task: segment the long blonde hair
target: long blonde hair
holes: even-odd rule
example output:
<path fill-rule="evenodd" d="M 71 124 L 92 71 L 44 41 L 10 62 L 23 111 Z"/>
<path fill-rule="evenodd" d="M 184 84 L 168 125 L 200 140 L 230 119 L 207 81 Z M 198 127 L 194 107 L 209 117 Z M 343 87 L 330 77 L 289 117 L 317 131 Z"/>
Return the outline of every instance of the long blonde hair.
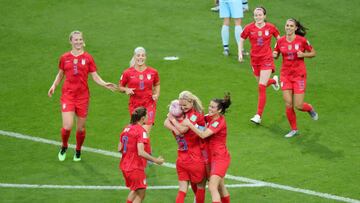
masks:
<path fill-rule="evenodd" d="M 186 100 L 191 103 L 193 104 L 193 106 L 197 112 L 201 113 L 205 112 L 204 111 L 202 104 L 202 103 L 198 97 L 189 91 L 182 91 L 179 95 L 179 100 L 181 99 Z"/>
<path fill-rule="evenodd" d="M 146 51 L 144 47 L 136 47 L 134 50 L 134 54 L 131 59 L 129 63 L 130 67 L 133 67 L 135 64 L 135 55 L 140 52 L 144 52 L 146 55 Z"/>

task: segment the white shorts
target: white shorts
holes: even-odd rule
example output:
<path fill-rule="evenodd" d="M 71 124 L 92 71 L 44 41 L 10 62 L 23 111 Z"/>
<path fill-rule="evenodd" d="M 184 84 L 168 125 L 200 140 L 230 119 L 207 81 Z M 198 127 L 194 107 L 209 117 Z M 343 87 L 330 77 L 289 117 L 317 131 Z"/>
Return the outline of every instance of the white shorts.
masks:
<path fill-rule="evenodd" d="M 220 9 L 219 14 L 220 18 L 243 18 L 243 7 L 242 0 L 219 0 L 219 7 Z"/>

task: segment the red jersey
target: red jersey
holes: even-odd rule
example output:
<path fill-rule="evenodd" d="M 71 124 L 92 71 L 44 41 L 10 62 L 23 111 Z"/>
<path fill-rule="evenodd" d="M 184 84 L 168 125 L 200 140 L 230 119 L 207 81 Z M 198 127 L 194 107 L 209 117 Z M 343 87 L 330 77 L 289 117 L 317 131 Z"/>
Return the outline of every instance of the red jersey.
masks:
<path fill-rule="evenodd" d="M 196 135 L 193 131 L 189 129 L 186 133 L 185 131 L 184 136 L 174 135 L 176 140 L 178 144 L 178 161 L 184 162 L 186 163 L 190 163 L 194 161 L 199 161 L 201 162 L 203 160 L 200 146 L 201 142 L 201 138 Z M 201 113 L 198 112 L 193 109 L 191 109 L 191 110 L 185 113 L 186 117 L 189 119 L 192 124 L 200 126 L 205 126 L 205 122 L 204 117 Z M 179 121 L 180 123 L 183 121 Z"/>
<path fill-rule="evenodd" d="M 224 116 L 220 116 L 218 119 L 214 119 L 210 116 L 206 114 L 205 119 L 207 126 L 207 128 L 210 129 L 213 133 L 209 138 L 208 144 L 208 148 L 210 155 L 210 159 L 211 161 L 215 159 L 223 159 L 229 157 L 229 153 L 227 149 L 226 142 L 227 132 L 227 128 L 226 121 Z"/>
<path fill-rule="evenodd" d="M 134 94 L 130 96 L 130 98 L 129 103 L 134 104 L 139 104 L 136 106 L 143 106 L 148 103 L 153 102 L 152 96 L 153 90 L 153 86 L 159 85 L 160 83 L 160 79 L 157 70 L 154 69 L 150 67 L 147 67 L 144 71 L 140 72 L 133 67 L 130 67 L 124 71 L 120 78 L 119 84 L 122 86 L 126 86 L 129 88 L 135 88 L 134 90 Z"/>
<path fill-rule="evenodd" d="M 277 42 L 275 46 L 275 51 L 282 54 L 283 61 L 282 59 L 281 75 L 285 76 L 289 75 L 293 76 L 304 75 L 306 74 L 306 67 L 304 62 L 304 58 L 298 58 L 297 56 L 297 52 L 299 51 L 303 52 L 307 51 L 309 52 L 313 49 L 309 42 L 304 37 L 297 35 L 296 35 L 294 41 L 290 42 L 286 40 L 286 36 L 281 37 Z"/>
<path fill-rule="evenodd" d="M 129 125 L 125 127 L 123 131 L 120 135 L 120 141 L 122 144 L 122 148 L 120 152 L 122 153 L 122 157 L 119 166 L 122 171 L 143 170 L 144 170 L 146 166 L 144 162 L 144 158 L 138 155 L 138 151 L 137 146 L 138 143 L 144 143 L 144 145 L 148 143 L 149 138 L 148 138 L 146 130 L 140 125 L 136 124 L 135 125 L 129 124 Z"/>
<path fill-rule="evenodd" d="M 245 39 L 249 38 L 249 39 L 251 46 L 251 54 L 250 52 L 251 57 L 257 57 L 255 58 L 266 57 L 272 57 L 271 40 L 273 35 L 276 39 L 280 34 L 278 30 L 273 24 L 265 22 L 265 26 L 261 27 L 263 28 L 258 28 L 255 24 L 255 22 L 254 22 L 247 25 L 246 26 L 241 34 L 241 38 Z"/>
<path fill-rule="evenodd" d="M 62 97 L 67 97 L 65 98 L 73 100 L 84 99 L 88 99 L 89 97 L 88 78 L 88 74 L 97 70 L 94 60 L 90 54 L 86 52 L 78 56 L 74 56 L 71 52 L 67 52 L 61 56 L 59 63 L 59 69 L 63 70 L 65 75 L 65 80 L 64 84 L 62 88 Z"/>

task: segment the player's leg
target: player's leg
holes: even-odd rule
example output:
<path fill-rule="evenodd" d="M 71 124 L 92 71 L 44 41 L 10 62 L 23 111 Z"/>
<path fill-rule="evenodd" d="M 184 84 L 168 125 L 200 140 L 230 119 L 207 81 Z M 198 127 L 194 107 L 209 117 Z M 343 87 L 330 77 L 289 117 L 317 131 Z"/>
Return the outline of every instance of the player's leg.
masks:
<path fill-rule="evenodd" d="M 221 198 L 221 202 L 224 203 L 230 203 L 230 195 L 226 187 L 225 186 L 224 182 L 224 178 L 222 178 L 219 185 L 219 191 Z"/>
<path fill-rule="evenodd" d="M 84 142 L 86 135 L 85 125 L 87 118 L 88 117 L 77 117 L 77 122 L 76 139 L 76 152 L 73 159 L 75 161 L 80 161 L 81 159 L 81 148 Z"/>
<path fill-rule="evenodd" d="M 267 84 L 271 75 L 272 71 L 273 70 L 260 70 L 260 74 L 258 80 L 259 80 L 258 85 L 258 101 L 257 114 L 250 120 L 253 122 L 257 124 L 259 124 L 261 123 L 261 119 L 264 109 L 266 102 L 266 90 Z"/>
<path fill-rule="evenodd" d="M 176 203 L 184 203 L 186 195 L 189 185 L 188 181 L 179 180 L 178 182 L 179 186 L 178 194 L 177 195 L 176 199 Z"/>
<path fill-rule="evenodd" d="M 229 6 L 228 2 L 219 0 L 219 9 L 220 7 L 219 14 L 220 18 L 224 19 L 223 20 L 223 24 L 221 30 L 221 34 L 223 49 L 224 49 L 223 54 L 226 56 L 230 55 L 229 54 L 229 31 L 230 19 L 231 15 Z"/>
<path fill-rule="evenodd" d="M 286 89 L 288 90 L 283 90 L 283 98 L 285 103 L 286 109 L 286 115 L 291 128 L 291 131 L 287 134 L 284 136 L 288 138 L 295 136 L 298 133 L 296 117 L 296 114 L 294 110 L 293 103 L 293 90 L 291 89 Z"/>
<path fill-rule="evenodd" d="M 60 161 L 64 161 L 66 158 L 66 153 L 68 146 L 68 140 L 70 136 L 71 130 L 73 126 L 75 113 L 73 111 L 69 111 L 67 112 L 62 112 L 62 127 L 61 132 L 62 144 L 60 152 L 58 154 L 58 158 Z"/>
<path fill-rule="evenodd" d="M 220 194 L 218 189 L 221 179 L 221 177 L 217 175 L 211 175 L 210 178 L 208 188 L 211 194 L 212 202 L 220 202 L 221 200 Z"/>

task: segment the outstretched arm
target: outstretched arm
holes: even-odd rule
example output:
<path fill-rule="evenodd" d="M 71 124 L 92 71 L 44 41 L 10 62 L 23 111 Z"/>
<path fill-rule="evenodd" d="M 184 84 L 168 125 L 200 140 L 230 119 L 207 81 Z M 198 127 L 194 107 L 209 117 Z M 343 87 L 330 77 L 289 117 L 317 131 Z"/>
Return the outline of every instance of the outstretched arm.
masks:
<path fill-rule="evenodd" d="M 117 90 L 117 86 L 115 84 L 108 82 L 103 81 L 101 77 L 100 77 L 96 71 L 95 72 L 91 72 L 91 75 L 93 79 L 97 84 L 106 88 L 112 91 L 116 91 Z"/>
<path fill-rule="evenodd" d="M 203 131 L 199 129 L 194 125 L 187 119 L 185 119 L 182 123 L 187 126 L 200 137 L 203 138 L 203 139 L 208 137 L 212 135 L 213 134 L 214 134 L 211 130 L 207 128 L 206 127 L 204 131 Z"/>

